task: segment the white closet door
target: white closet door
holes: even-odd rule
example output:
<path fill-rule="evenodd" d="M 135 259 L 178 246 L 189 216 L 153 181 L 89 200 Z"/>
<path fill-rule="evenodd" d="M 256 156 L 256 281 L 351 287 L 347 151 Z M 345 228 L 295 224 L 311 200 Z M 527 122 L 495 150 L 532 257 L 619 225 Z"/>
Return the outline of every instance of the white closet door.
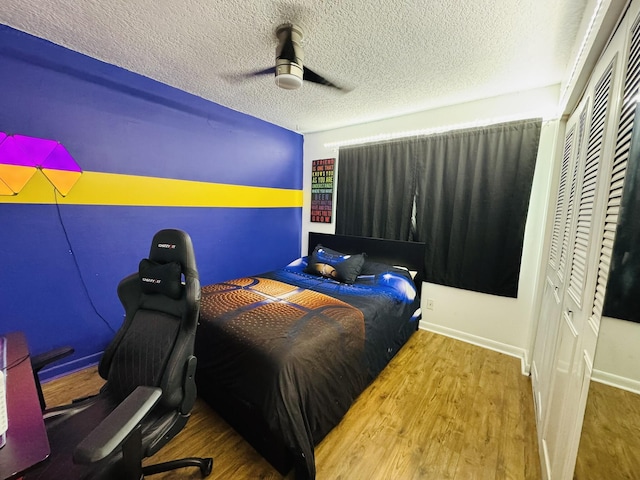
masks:
<path fill-rule="evenodd" d="M 635 2 L 593 70 L 582 101 L 569 119 L 579 128 L 583 114 L 587 111 L 585 148 L 576 154 L 576 161 L 568 167 L 571 174 L 566 180 L 568 187 L 566 216 L 554 220 L 547 277 L 548 286 L 554 282 L 556 302 L 551 315 L 557 315 L 553 340 L 549 340 L 543 358 L 534 358 L 547 368 L 548 376 L 536 382 L 548 389 L 546 401 L 542 403 L 538 427 L 544 478 L 570 480 L 573 475 L 596 344 L 626 164 L 636 101 L 640 84 L 640 29 L 637 22 L 630 26 L 640 9 L 640 2 Z M 545 303 L 541 311 L 545 315 Z"/>
<path fill-rule="evenodd" d="M 620 27 L 627 40 L 619 50 L 623 53 L 620 67 L 624 69 L 624 76 L 621 75 L 622 93 L 615 101 L 610 122 L 611 130 L 611 137 L 615 139 L 613 150 L 602 163 L 603 191 L 603 205 L 595 211 L 598 221 L 594 223 L 594 233 L 595 252 L 591 255 L 597 259 L 593 269 L 594 273 L 587 277 L 587 290 L 590 294 L 581 312 L 587 317 L 582 340 L 580 353 L 584 372 L 582 378 L 582 389 L 577 408 L 581 415 L 572 432 L 571 445 L 563 478 L 572 479 L 588 392 L 599 331 L 603 305 L 622 193 L 624 185 L 634 123 L 637 116 L 637 105 L 640 89 L 640 2 L 635 2 L 627 14 L 627 22 Z M 620 90 L 614 86 L 614 91 Z"/>
<path fill-rule="evenodd" d="M 566 264 L 566 253 L 568 249 L 564 247 L 564 259 L 563 261 L 563 246 L 569 243 L 564 237 L 568 234 L 566 225 L 573 200 L 571 196 L 573 173 L 575 169 L 578 150 L 584 128 L 580 130 L 578 126 L 581 113 L 576 113 L 570 117 L 566 125 L 562 156 L 557 189 L 549 255 L 546 268 L 545 283 L 534 351 L 532 359 L 532 380 L 536 410 L 536 419 L 539 425 L 545 416 L 550 386 L 551 369 L 556 345 L 555 341 L 558 335 L 560 313 L 564 288 L 563 278 L 565 277 L 563 264 Z M 579 106 L 581 112 L 586 112 L 586 99 Z M 537 429 L 540 434 L 542 429 Z"/>
<path fill-rule="evenodd" d="M 600 217 L 596 213 L 600 205 L 604 205 L 606 188 L 600 174 L 608 169 L 602 155 L 606 145 L 612 151 L 614 141 L 605 139 L 607 120 L 610 114 L 613 76 L 617 68 L 617 54 L 605 56 L 594 71 L 594 85 L 590 84 L 588 92 L 593 100 L 588 122 L 585 151 L 579 156 L 576 171 L 576 192 L 574 205 L 567 220 L 570 234 L 567 256 L 567 272 L 566 291 L 563 300 L 555 361 L 551 373 L 551 389 L 548 414 L 543 429 L 543 444 L 549 453 L 550 478 L 567 478 L 565 472 L 573 469 L 580 436 L 575 434 L 577 424 L 581 424 L 584 413 L 579 407 L 585 383 L 584 354 L 584 338 L 587 333 L 587 321 L 591 311 L 591 305 L 587 297 L 593 295 L 596 277 L 594 268 L 589 268 L 589 258 L 595 257 L 597 238 L 594 221 Z"/>
<path fill-rule="evenodd" d="M 590 320 L 593 324 L 595 329 L 599 329 L 615 233 L 619 212 L 631 141 L 638 101 L 640 101 L 640 15 L 635 21 L 631 29 L 628 60 L 624 82 L 624 87 L 620 111 L 617 121 L 617 135 L 615 149 L 612 162 L 612 166 L 603 232 L 600 249 L 597 283 Z"/>
<path fill-rule="evenodd" d="M 541 382 L 541 399 L 541 417 L 538 423 L 538 431 L 544 463 L 544 469 L 548 472 L 549 478 L 555 478 L 553 473 L 559 458 L 563 453 L 562 444 L 566 442 L 561 424 L 565 421 L 564 405 L 569 393 L 569 378 L 571 374 L 571 364 L 578 340 L 579 334 L 563 309 L 567 280 L 567 267 L 573 256 L 574 219 L 581 184 L 580 180 L 583 163 L 583 146 L 587 120 L 590 109 L 591 96 L 583 97 L 578 107 L 569 120 L 568 125 L 574 124 L 568 132 L 575 132 L 575 145 L 573 158 L 568 161 L 569 168 L 565 179 L 561 178 L 559 193 L 565 183 L 566 210 L 561 217 L 556 213 L 553 232 L 562 231 L 552 241 L 558 240 L 557 263 L 548 265 L 553 269 L 547 275 L 547 281 L 554 284 L 554 303 L 548 313 L 550 321 L 554 321 L 545 361 L 544 382 Z"/>

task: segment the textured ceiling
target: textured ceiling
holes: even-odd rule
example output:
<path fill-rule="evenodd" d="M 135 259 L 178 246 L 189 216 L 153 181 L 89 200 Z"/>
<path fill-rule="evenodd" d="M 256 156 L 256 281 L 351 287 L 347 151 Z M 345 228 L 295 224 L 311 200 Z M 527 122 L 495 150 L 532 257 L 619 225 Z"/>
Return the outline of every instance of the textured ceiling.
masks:
<path fill-rule="evenodd" d="M 104 61 L 144 75 L 228 107 L 302 133 L 325 130 L 560 83 L 567 75 L 575 48 L 580 39 L 576 38 L 588 1 L 584 0 L 346 0 L 108 0 L 1 0 L 0 22 Z M 244 78 L 241 74 L 275 65 L 275 28 L 286 21 L 300 25 L 304 32 L 305 65 L 335 82 L 353 89 L 346 93 L 306 82 L 300 90 L 290 91 L 277 88 L 271 76 Z"/>

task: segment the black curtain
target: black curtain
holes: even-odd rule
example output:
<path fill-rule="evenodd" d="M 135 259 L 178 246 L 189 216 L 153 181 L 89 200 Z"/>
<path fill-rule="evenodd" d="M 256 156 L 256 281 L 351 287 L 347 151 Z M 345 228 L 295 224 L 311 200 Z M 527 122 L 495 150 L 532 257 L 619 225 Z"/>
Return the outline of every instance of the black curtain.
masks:
<path fill-rule="evenodd" d="M 349 148 L 341 148 L 339 152 L 338 167 L 336 234 L 354 235 L 397 240 L 410 240 L 412 227 L 412 212 L 415 187 L 415 143 L 410 141 L 366 145 Z"/>
<path fill-rule="evenodd" d="M 385 143 L 340 149 L 339 156 L 336 233 L 425 242 L 425 281 L 502 296 L 517 297 L 517 292 L 525 225 L 542 121 L 535 119 Z M 412 213 L 415 213 L 415 224 L 412 231 Z"/>
<path fill-rule="evenodd" d="M 493 126 L 432 136 L 424 140 L 418 159 L 419 175 L 416 192 L 417 240 L 426 242 L 425 263 L 425 281 L 486 293 L 517 298 L 517 293 L 525 226 L 541 128 L 541 119 Z"/>

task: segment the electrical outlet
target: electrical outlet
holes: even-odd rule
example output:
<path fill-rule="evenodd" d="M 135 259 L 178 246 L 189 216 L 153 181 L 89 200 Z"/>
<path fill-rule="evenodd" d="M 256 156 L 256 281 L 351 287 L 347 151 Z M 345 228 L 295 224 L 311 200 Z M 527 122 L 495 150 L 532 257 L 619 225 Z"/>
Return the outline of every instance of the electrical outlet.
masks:
<path fill-rule="evenodd" d="M 429 310 L 434 310 L 434 300 L 430 298 L 427 298 L 426 301 L 426 308 Z"/>

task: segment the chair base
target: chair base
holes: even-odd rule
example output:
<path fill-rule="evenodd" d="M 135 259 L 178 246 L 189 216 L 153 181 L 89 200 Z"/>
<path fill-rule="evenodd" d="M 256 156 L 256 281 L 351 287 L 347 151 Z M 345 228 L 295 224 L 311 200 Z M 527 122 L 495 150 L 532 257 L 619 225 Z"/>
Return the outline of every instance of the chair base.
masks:
<path fill-rule="evenodd" d="M 146 476 L 186 467 L 199 467 L 202 478 L 206 478 L 212 471 L 213 465 L 213 458 L 204 458 L 190 457 L 147 466 L 142 468 L 143 478 Z"/>
<path fill-rule="evenodd" d="M 212 471 L 213 465 L 213 458 L 207 458 L 189 457 L 146 466 L 142 466 L 141 459 L 143 458 L 142 451 L 142 445 L 141 428 L 139 424 L 124 443 L 122 448 L 123 458 L 120 466 L 123 470 L 116 478 L 120 479 L 141 480 L 148 476 L 173 470 L 180 468 L 191 467 L 199 467 L 202 478 L 206 478 Z"/>

